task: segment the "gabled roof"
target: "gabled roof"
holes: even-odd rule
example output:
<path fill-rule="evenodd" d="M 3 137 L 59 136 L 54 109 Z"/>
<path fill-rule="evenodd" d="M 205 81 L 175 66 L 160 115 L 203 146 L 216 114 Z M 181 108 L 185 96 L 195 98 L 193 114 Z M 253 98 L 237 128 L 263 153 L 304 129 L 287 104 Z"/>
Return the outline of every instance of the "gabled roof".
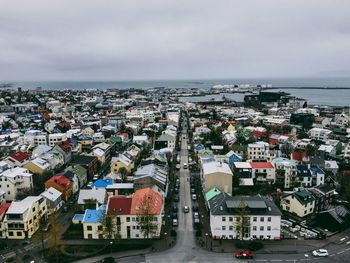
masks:
<path fill-rule="evenodd" d="M 222 192 L 218 189 L 214 187 L 205 194 L 205 198 L 206 202 L 207 202 Z"/>
<path fill-rule="evenodd" d="M 131 211 L 130 213 L 134 215 L 141 214 L 142 214 L 142 211 L 143 201 L 148 199 L 149 197 L 151 200 L 149 210 L 150 215 L 151 214 L 158 215 L 161 213 L 163 205 L 163 199 L 161 195 L 154 191 L 150 188 L 143 188 L 145 189 L 140 189 L 135 192 L 132 199 Z"/>
<path fill-rule="evenodd" d="M 109 199 L 107 211 L 108 214 L 113 215 L 125 215 L 130 214 L 131 211 L 132 197 L 122 196 L 113 196 L 109 198 Z"/>
<path fill-rule="evenodd" d="M 52 176 L 51 178 L 46 181 L 46 183 L 56 183 L 65 187 L 66 187 L 71 184 L 71 182 L 68 178 L 63 175 L 55 175 L 57 176 Z"/>
<path fill-rule="evenodd" d="M 269 169 L 274 168 L 273 164 L 270 162 L 250 162 L 251 167 L 257 169 Z"/>
<path fill-rule="evenodd" d="M 233 175 L 231 170 L 228 165 L 228 164 L 220 162 L 206 162 L 208 163 L 203 163 L 202 166 L 204 176 L 215 173 L 222 173 L 226 174 Z"/>
<path fill-rule="evenodd" d="M 29 158 L 30 158 L 30 154 L 29 156 L 27 153 L 20 151 L 16 151 L 18 152 L 14 152 L 9 155 L 9 157 L 10 157 L 15 160 L 19 162 L 21 162 Z"/>
<path fill-rule="evenodd" d="M 52 187 L 48 188 L 47 190 L 40 194 L 40 195 L 49 200 L 53 202 L 57 200 L 62 194 L 61 192 Z"/>

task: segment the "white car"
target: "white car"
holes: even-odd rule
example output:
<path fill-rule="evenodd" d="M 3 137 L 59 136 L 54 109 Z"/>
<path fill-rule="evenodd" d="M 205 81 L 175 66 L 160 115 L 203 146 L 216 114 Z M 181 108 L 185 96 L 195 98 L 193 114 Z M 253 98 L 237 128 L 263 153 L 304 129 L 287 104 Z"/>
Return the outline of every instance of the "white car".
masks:
<path fill-rule="evenodd" d="M 319 250 L 314 250 L 312 253 L 313 256 L 316 257 L 328 257 L 328 251 L 325 249 L 317 249 Z"/>
<path fill-rule="evenodd" d="M 193 201 L 197 200 L 197 198 L 196 194 L 192 194 L 192 200 L 195 200 Z"/>

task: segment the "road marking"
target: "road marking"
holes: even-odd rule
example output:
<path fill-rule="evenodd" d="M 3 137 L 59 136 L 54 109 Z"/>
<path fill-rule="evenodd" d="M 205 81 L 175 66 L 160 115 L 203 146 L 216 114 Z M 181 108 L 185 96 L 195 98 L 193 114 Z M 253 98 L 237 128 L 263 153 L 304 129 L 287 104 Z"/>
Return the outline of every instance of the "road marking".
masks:
<path fill-rule="evenodd" d="M 347 246 L 348 245 L 350 244 L 350 241 L 346 242 Z"/>
<path fill-rule="evenodd" d="M 273 262 L 279 262 L 283 261 L 279 259 L 276 259 L 272 260 L 269 261 Z"/>
<path fill-rule="evenodd" d="M 338 255 L 344 253 L 346 251 L 341 251 L 337 253 Z"/>
<path fill-rule="evenodd" d="M 347 237 L 343 237 L 345 238 L 341 238 L 340 241 L 342 241 L 346 240 Z"/>
<path fill-rule="evenodd" d="M 336 256 L 335 255 L 335 254 L 331 254 L 330 257 Z"/>
<path fill-rule="evenodd" d="M 346 250 L 346 251 L 350 250 L 350 248 L 348 248 L 344 250 Z"/>
<path fill-rule="evenodd" d="M 264 259 L 256 259 L 258 260 L 254 260 L 257 261 L 262 262 L 266 262 L 268 260 Z"/>

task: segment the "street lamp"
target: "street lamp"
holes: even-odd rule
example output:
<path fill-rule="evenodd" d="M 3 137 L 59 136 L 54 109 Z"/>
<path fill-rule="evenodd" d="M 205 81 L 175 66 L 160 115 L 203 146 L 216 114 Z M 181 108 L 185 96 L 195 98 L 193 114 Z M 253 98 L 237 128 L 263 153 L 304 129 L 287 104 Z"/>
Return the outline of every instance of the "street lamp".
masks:
<path fill-rule="evenodd" d="M 208 233 L 205 233 L 206 239 L 206 248 L 207 250 L 207 245 Z"/>
<path fill-rule="evenodd" d="M 168 247 L 167 240 L 167 232 L 164 233 L 165 239 L 166 249 Z"/>
<path fill-rule="evenodd" d="M 110 255 L 112 252 L 112 248 L 113 242 L 111 241 L 109 242 L 110 246 Z"/>

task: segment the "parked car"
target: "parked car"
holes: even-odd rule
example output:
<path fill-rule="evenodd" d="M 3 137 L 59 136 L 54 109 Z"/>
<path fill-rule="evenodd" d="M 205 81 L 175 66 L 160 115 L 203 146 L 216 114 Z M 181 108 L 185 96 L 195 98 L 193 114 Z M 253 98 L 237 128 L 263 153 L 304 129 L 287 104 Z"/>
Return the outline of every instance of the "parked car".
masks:
<path fill-rule="evenodd" d="M 194 212 L 193 215 L 194 219 L 199 219 L 199 213 L 198 212 Z"/>
<path fill-rule="evenodd" d="M 174 227 L 178 226 L 178 220 L 177 219 L 173 219 L 172 223 L 172 227 L 173 225 Z"/>
<path fill-rule="evenodd" d="M 194 212 L 198 212 L 199 210 L 199 206 L 195 204 L 195 205 L 192 206 L 192 211 Z"/>
<path fill-rule="evenodd" d="M 177 187 L 174 188 L 174 193 L 177 194 L 179 193 L 179 188 Z"/>
<path fill-rule="evenodd" d="M 175 202 L 179 202 L 179 195 L 175 194 L 177 195 L 174 195 L 174 200 Z"/>
<path fill-rule="evenodd" d="M 328 251 L 325 249 L 317 249 L 319 250 L 314 250 L 312 253 L 313 256 L 316 257 L 328 257 Z"/>
<path fill-rule="evenodd" d="M 188 213 L 189 211 L 189 207 L 188 206 L 184 206 L 184 210 L 183 208 L 184 213 Z"/>
<path fill-rule="evenodd" d="M 184 169 L 187 169 L 188 167 L 187 163 L 184 163 L 183 166 Z"/>
<path fill-rule="evenodd" d="M 195 188 L 191 188 L 191 194 L 195 194 L 196 193 Z"/>
<path fill-rule="evenodd" d="M 177 212 L 178 210 L 177 204 L 175 203 L 173 203 L 172 210 L 173 212 Z"/>
<path fill-rule="evenodd" d="M 196 194 L 192 194 L 192 200 L 197 200 L 197 198 Z"/>
<path fill-rule="evenodd" d="M 175 212 L 173 212 L 171 216 L 172 219 L 178 219 L 178 214 Z"/>
<path fill-rule="evenodd" d="M 253 258 L 253 254 L 248 250 L 240 250 L 235 253 L 235 257 L 239 259 L 251 259 Z"/>

